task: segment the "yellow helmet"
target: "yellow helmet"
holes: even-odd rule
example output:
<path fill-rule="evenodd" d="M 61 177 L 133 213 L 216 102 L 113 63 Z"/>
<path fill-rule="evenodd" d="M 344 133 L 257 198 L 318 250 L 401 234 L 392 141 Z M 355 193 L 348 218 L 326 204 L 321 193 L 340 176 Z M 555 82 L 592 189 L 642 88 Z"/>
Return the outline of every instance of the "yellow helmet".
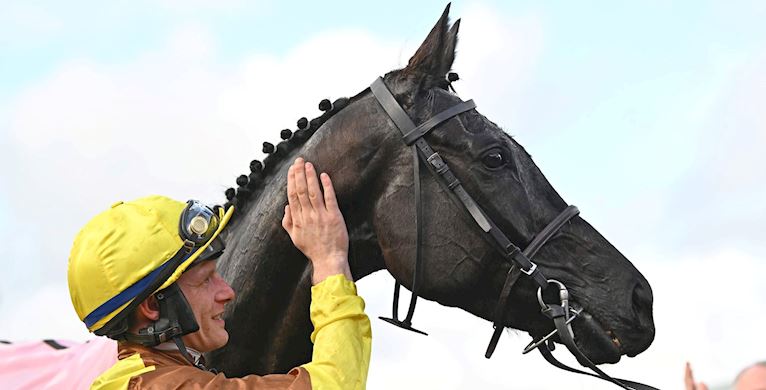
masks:
<path fill-rule="evenodd" d="M 223 242 L 217 238 L 233 214 L 233 206 L 224 212 L 223 208 L 206 206 L 196 201 L 184 203 L 166 197 L 154 195 L 127 202 L 118 202 L 89 221 L 76 237 L 70 255 L 68 266 L 68 282 L 71 300 L 78 315 L 90 331 L 100 335 L 116 336 L 126 331 L 126 318 L 140 302 L 153 293 L 166 288 L 176 281 L 194 261 L 214 258 L 223 251 Z"/>

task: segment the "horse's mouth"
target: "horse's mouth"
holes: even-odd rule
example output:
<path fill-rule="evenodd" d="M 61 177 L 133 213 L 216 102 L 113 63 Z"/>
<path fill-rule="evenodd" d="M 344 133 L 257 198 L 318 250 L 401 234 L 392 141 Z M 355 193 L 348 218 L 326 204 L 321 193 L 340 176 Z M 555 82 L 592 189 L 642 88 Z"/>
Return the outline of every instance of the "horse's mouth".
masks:
<path fill-rule="evenodd" d="M 620 360 L 622 353 L 622 343 L 613 330 L 605 327 L 591 314 L 583 310 L 578 317 L 572 323 L 575 338 L 575 342 L 584 354 L 595 364 L 610 363 L 616 363 Z"/>
<path fill-rule="evenodd" d="M 604 326 L 591 314 L 585 310 L 580 308 L 575 305 L 571 306 L 579 312 L 575 319 L 571 322 L 575 343 L 582 353 L 594 364 L 613 363 L 617 363 L 620 359 L 623 352 L 623 343 L 614 331 Z M 557 343 L 561 344 L 561 340 L 557 334 L 553 338 Z M 533 335 L 536 340 L 541 338 L 541 334 Z M 580 361 L 580 364 L 587 365 L 586 362 Z"/>

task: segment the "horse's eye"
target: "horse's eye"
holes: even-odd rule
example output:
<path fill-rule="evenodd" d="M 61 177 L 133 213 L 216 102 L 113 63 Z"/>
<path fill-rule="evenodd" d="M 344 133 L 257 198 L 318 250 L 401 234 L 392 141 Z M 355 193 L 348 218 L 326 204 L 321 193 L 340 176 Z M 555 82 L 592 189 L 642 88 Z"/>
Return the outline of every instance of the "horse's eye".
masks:
<path fill-rule="evenodd" d="M 506 159 L 500 149 L 493 149 L 485 153 L 482 157 L 482 163 L 487 167 L 492 169 L 501 167 L 506 163 Z"/>

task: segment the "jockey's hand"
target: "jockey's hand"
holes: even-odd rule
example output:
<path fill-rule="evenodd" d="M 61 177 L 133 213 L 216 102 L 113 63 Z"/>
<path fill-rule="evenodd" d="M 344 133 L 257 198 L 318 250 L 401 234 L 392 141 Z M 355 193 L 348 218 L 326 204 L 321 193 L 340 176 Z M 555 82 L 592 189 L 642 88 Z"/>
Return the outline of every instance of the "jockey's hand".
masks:
<path fill-rule="evenodd" d="M 322 173 L 321 178 L 324 194 L 320 189 L 319 182 L 315 168 L 310 162 L 304 162 L 303 158 L 298 158 L 289 169 L 287 186 L 288 204 L 285 209 L 282 225 L 289 235 L 294 245 L 306 255 L 313 265 L 312 284 L 318 284 L 330 275 L 342 274 L 353 281 L 348 263 L 349 238 L 344 219 L 339 209 L 334 189 L 329 175 Z"/>

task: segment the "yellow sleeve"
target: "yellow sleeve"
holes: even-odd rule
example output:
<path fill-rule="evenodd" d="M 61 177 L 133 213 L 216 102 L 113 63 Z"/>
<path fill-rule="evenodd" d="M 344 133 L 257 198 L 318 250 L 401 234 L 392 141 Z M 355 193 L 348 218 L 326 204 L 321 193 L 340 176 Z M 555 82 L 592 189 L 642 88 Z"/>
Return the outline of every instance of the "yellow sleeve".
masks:
<path fill-rule="evenodd" d="M 136 353 L 124 359 L 120 360 L 109 369 L 100 375 L 91 385 L 90 390 L 120 390 L 127 389 L 131 378 L 146 373 L 154 371 L 156 367 L 152 365 L 146 366 L 140 354 Z"/>
<path fill-rule="evenodd" d="M 356 294 L 355 284 L 341 275 L 333 275 L 311 288 L 312 299 L 310 310 L 310 317 L 315 329 L 310 336 L 314 345 L 312 361 L 301 366 L 309 372 L 313 390 L 331 389 L 365 389 L 371 353 L 371 330 L 369 318 L 364 312 L 364 300 Z"/>

